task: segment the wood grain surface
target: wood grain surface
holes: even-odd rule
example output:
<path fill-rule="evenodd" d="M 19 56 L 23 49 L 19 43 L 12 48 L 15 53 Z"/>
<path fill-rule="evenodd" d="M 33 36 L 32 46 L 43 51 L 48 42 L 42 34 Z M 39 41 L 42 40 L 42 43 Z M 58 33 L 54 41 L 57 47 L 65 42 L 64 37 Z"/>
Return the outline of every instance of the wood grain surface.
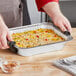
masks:
<path fill-rule="evenodd" d="M 19 69 L 18 69 L 14 72 L 11 74 L 5 74 L 1 72 L 0 71 L 0 76 L 73 76 L 71 74 L 64 71 L 56 67 L 52 64 L 52 60 L 53 62 L 54 60 L 63 58 L 76 55 L 76 28 L 73 28 L 72 35 L 74 39 L 71 41 L 65 44 L 65 47 L 61 50 L 52 52 L 44 53 L 46 54 L 41 54 L 29 57 L 23 57 L 18 55 L 14 53 L 9 50 L 0 50 L 0 57 L 6 56 L 4 57 L 8 60 L 19 61 L 20 62 L 20 66 Z"/>

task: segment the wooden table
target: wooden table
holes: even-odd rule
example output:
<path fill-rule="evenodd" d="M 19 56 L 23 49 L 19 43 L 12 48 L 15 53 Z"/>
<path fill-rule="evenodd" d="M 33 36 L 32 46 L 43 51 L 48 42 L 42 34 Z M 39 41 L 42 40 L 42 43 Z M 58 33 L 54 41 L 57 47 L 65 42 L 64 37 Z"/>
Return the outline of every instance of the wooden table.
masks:
<path fill-rule="evenodd" d="M 0 76 L 72 76 L 72 75 L 62 70 L 61 70 L 54 66 L 52 66 L 54 65 L 50 62 L 54 60 L 63 58 L 76 55 L 76 28 L 73 28 L 72 37 L 73 35 L 74 39 L 66 44 L 64 48 L 63 49 L 59 51 L 51 52 L 44 54 L 37 55 L 29 57 L 23 57 L 15 54 L 9 50 L 0 50 L 0 56 L 5 56 L 6 59 L 9 60 L 19 61 L 21 65 L 19 69 L 15 72 L 11 74 L 8 74 L 0 73 Z"/>

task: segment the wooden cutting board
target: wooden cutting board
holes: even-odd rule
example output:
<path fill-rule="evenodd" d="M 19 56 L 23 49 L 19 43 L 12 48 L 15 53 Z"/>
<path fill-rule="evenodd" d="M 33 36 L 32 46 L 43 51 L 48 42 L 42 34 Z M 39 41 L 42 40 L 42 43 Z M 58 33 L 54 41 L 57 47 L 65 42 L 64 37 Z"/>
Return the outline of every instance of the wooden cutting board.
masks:
<path fill-rule="evenodd" d="M 0 76 L 73 76 L 71 74 L 64 71 L 54 66 L 52 66 L 54 65 L 50 62 L 54 60 L 63 58 L 76 55 L 76 28 L 73 28 L 73 30 L 72 34 L 74 38 L 72 41 L 68 42 L 62 50 L 57 51 L 53 52 L 49 52 L 44 54 L 37 55 L 29 57 L 23 57 L 18 55 L 14 53 L 9 50 L 0 50 L 0 57 L 5 56 L 6 59 L 9 60 L 19 61 L 20 62 L 20 66 L 19 69 L 17 69 L 14 73 L 10 74 L 5 74 L 1 72 L 0 71 Z"/>

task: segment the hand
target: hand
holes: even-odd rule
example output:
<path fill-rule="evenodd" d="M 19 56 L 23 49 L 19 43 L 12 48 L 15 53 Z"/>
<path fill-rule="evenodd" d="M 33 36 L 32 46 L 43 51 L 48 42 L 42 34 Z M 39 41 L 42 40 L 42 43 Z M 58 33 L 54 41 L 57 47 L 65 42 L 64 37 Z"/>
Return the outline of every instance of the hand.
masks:
<path fill-rule="evenodd" d="M 12 41 L 12 39 L 9 33 L 9 31 L 7 27 L 3 25 L 1 25 L 0 28 L 0 49 L 5 49 L 10 47 L 7 45 L 7 39 L 10 41 Z"/>
<path fill-rule="evenodd" d="M 71 25 L 69 21 L 62 13 L 59 7 L 59 4 L 56 2 L 50 2 L 48 3 L 42 7 L 45 12 L 50 16 L 56 26 L 57 26 L 63 31 L 69 30 L 67 31 L 71 32 L 72 28 L 71 30 Z"/>
<path fill-rule="evenodd" d="M 5 49 L 10 47 L 7 45 L 7 39 L 10 41 L 12 41 L 12 39 L 9 32 L 8 28 L 5 24 L 1 16 L 0 19 L 0 49 Z"/>
<path fill-rule="evenodd" d="M 70 22 L 69 21 L 65 16 L 61 14 L 62 15 L 57 14 L 59 15 L 54 16 L 52 19 L 55 25 L 59 27 L 62 31 L 67 31 L 67 29 L 70 33 L 72 31 Z"/>

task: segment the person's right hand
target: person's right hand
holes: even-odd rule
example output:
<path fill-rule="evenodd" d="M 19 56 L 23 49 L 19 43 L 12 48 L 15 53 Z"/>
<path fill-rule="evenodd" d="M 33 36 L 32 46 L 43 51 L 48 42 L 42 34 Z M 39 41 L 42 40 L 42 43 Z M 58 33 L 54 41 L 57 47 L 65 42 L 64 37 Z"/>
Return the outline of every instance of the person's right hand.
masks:
<path fill-rule="evenodd" d="M 9 47 L 7 43 L 7 39 L 10 41 L 12 41 L 12 39 L 9 32 L 8 28 L 4 23 L 0 22 L 0 49 L 5 49 L 9 48 Z"/>

